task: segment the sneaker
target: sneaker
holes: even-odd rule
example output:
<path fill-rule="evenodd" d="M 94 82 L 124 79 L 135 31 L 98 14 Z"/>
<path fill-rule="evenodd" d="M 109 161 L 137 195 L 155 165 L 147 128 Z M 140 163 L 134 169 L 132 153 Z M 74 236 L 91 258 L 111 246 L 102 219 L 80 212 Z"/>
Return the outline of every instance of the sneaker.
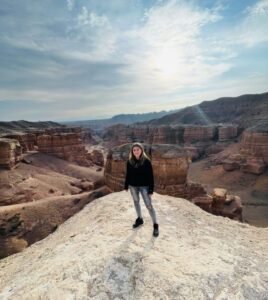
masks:
<path fill-rule="evenodd" d="M 139 226 L 143 224 L 143 219 L 139 217 L 138 217 L 133 225 L 133 228 L 137 228 Z"/>
<path fill-rule="evenodd" d="M 154 225 L 153 236 L 156 237 L 159 235 L 158 224 L 155 223 Z"/>

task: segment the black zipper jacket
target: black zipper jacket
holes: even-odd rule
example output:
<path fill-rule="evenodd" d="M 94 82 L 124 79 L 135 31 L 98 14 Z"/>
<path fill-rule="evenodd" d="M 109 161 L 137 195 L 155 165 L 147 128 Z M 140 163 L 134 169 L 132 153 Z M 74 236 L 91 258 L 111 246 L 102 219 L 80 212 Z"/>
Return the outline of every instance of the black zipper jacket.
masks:
<path fill-rule="evenodd" d="M 148 194 L 152 194 L 154 189 L 154 180 L 153 171 L 151 163 L 149 159 L 145 158 L 143 165 L 140 165 L 140 161 L 138 160 L 134 157 L 135 164 L 133 167 L 130 163 L 129 160 L 127 161 L 126 172 L 125 185 L 125 189 L 127 190 L 129 185 L 136 186 L 149 186 L 149 189 Z"/>

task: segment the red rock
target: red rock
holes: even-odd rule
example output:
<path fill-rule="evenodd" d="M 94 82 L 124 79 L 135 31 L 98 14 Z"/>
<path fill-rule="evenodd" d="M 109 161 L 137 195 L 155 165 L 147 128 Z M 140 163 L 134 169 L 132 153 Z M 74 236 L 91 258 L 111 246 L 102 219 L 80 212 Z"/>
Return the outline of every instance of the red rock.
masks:
<path fill-rule="evenodd" d="M 214 214 L 219 215 L 220 215 L 223 210 L 224 205 L 227 193 L 227 189 L 215 188 L 212 193 L 211 195 L 213 199 L 212 206 L 212 210 Z"/>
<path fill-rule="evenodd" d="M 266 166 L 267 164 L 268 166 L 268 132 L 257 132 L 251 131 L 245 130 L 247 131 L 244 131 L 242 136 L 240 153 L 244 156 L 248 156 L 258 158 L 262 158 Z"/>
<path fill-rule="evenodd" d="M 227 159 L 222 162 L 223 168 L 226 171 L 232 171 L 236 169 L 239 169 L 240 167 L 239 163 L 231 160 L 229 159 Z"/>
<path fill-rule="evenodd" d="M 216 145 L 212 145 L 208 147 L 205 150 L 205 154 L 208 156 L 209 155 L 218 153 L 224 150 L 224 146 L 219 144 L 214 144 Z"/>
<path fill-rule="evenodd" d="M 238 126 L 222 126 L 224 127 L 219 127 L 218 132 L 219 141 L 221 142 L 230 140 L 231 139 L 236 138 L 238 134 Z"/>
<path fill-rule="evenodd" d="M 22 158 L 22 149 L 19 142 L 17 140 L 5 138 L 0 138 L 0 167 L 3 167 L 8 169 L 12 169 Z"/>
<path fill-rule="evenodd" d="M 104 166 L 104 158 L 102 152 L 99 150 L 98 150 L 94 149 L 96 150 L 91 151 L 93 152 L 87 153 L 87 158 L 91 160 L 94 164 L 101 166 Z"/>
<path fill-rule="evenodd" d="M 241 171 L 256 174 L 260 174 L 264 172 L 266 164 L 268 166 L 268 133 L 264 132 L 244 131 L 240 145 L 240 149 L 239 153 L 235 154 L 231 154 L 227 159 L 223 160 L 223 166 L 224 170 L 229 171 L 240 168 Z"/>
<path fill-rule="evenodd" d="M 211 212 L 212 210 L 212 206 L 213 198 L 211 196 L 207 195 L 205 196 L 194 197 L 191 201 L 193 203 L 200 207 L 206 211 Z"/>
<path fill-rule="evenodd" d="M 215 137 L 216 131 L 216 127 L 214 126 L 186 126 L 184 132 L 184 142 L 187 143 L 191 143 L 199 141 L 210 141 L 214 139 Z"/>
<path fill-rule="evenodd" d="M 248 158 L 246 163 L 242 164 L 240 164 L 240 167 L 241 171 L 248 173 L 258 174 L 262 174 L 263 173 L 265 169 L 265 165 L 263 160 L 261 159 L 252 158 Z"/>
<path fill-rule="evenodd" d="M 161 194 L 166 194 L 178 197 L 189 199 L 195 196 L 202 195 L 206 193 L 204 189 L 200 184 L 188 183 L 187 180 L 187 174 L 189 166 L 189 159 L 187 153 L 187 151 L 178 145 L 166 144 L 160 144 L 154 145 L 143 144 L 145 148 L 145 152 L 150 156 L 154 174 L 155 187 L 155 191 Z M 104 172 L 105 183 L 114 191 L 121 191 L 124 187 L 126 167 L 126 163 L 131 146 L 131 144 L 126 144 L 112 148 L 108 154 Z"/>
<path fill-rule="evenodd" d="M 223 189 L 214 189 L 212 195 L 208 195 L 205 189 L 201 184 L 189 182 L 187 179 L 187 175 L 189 164 L 189 159 L 186 150 L 177 145 L 165 144 L 150 145 L 143 143 L 146 154 L 150 157 L 153 168 L 155 185 L 155 191 L 160 194 L 184 198 L 190 200 L 203 209 L 217 215 L 225 215 L 232 218 L 241 219 L 242 217 L 242 207 L 240 210 L 238 203 L 232 204 L 230 207 L 227 197 L 227 190 Z M 126 170 L 126 163 L 132 144 L 122 144 L 124 145 L 114 147 L 109 151 L 106 162 L 104 173 L 105 184 L 113 191 L 120 191 L 124 189 L 125 176 Z"/>
<path fill-rule="evenodd" d="M 34 146 L 36 142 L 36 137 L 34 134 L 30 133 L 22 133 L 20 134 L 13 134 L 5 135 L 4 137 L 13 139 L 18 140 L 22 148 L 22 153 L 23 153 L 27 151 L 32 151 L 34 150 Z"/>
<path fill-rule="evenodd" d="M 200 155 L 197 148 L 195 147 L 193 147 L 187 146 L 183 148 L 187 151 L 188 155 L 188 156 L 191 160 L 192 161 L 193 161 L 199 158 L 200 156 Z"/>
<path fill-rule="evenodd" d="M 84 145 L 83 145 L 78 133 L 61 133 L 63 134 L 49 135 L 40 135 L 37 140 L 38 146 L 38 150 L 47 154 L 54 155 L 60 158 L 70 161 L 76 162 L 81 165 L 86 166 L 91 166 L 93 163 L 86 158 L 86 150 Z"/>

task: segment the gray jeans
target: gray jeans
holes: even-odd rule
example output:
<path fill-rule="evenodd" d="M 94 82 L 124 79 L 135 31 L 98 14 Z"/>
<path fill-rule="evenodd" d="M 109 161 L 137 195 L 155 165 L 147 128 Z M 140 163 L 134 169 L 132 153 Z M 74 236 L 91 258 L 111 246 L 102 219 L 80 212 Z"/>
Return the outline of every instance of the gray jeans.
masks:
<path fill-rule="evenodd" d="M 157 223 L 155 211 L 153 207 L 151 202 L 151 198 L 148 195 L 149 186 L 128 186 L 130 187 L 130 191 L 134 201 L 134 204 L 138 217 L 142 218 L 141 214 L 140 199 L 139 194 L 140 192 L 142 196 L 146 207 L 148 210 L 154 224 Z"/>

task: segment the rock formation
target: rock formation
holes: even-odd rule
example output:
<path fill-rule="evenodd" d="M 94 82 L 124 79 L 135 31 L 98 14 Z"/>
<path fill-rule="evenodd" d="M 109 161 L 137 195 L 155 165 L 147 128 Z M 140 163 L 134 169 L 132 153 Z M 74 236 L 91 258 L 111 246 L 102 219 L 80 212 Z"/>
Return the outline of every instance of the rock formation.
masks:
<path fill-rule="evenodd" d="M 203 196 L 195 197 L 191 200 L 191 202 L 199 206 L 203 209 L 213 214 L 218 215 L 226 216 L 230 218 L 238 221 L 242 221 L 242 203 L 240 197 L 227 194 L 227 190 L 225 189 L 215 188 L 212 193 L 211 195 L 207 195 Z"/>
<path fill-rule="evenodd" d="M 3 167 L 9 169 L 13 168 L 22 158 L 22 149 L 19 142 L 16 140 L 5 138 L 0 138 L 0 167 Z"/>
<path fill-rule="evenodd" d="M 99 150 L 94 149 L 92 152 L 87 153 L 87 155 L 86 155 L 88 159 L 92 161 L 93 163 L 102 167 L 104 166 L 104 158 L 102 152 Z"/>
<path fill-rule="evenodd" d="M 28 133 L 22 133 L 18 134 L 14 134 L 4 135 L 5 138 L 15 139 L 15 140 L 19 141 L 20 145 L 22 148 L 22 153 L 29 151 L 33 151 L 36 144 L 36 137 L 34 134 Z"/>
<path fill-rule="evenodd" d="M 236 138 L 238 136 L 239 130 L 238 126 L 232 126 L 228 125 L 230 126 L 225 126 L 219 127 L 218 132 L 218 138 L 220 142 L 222 142 L 230 140 Z"/>
<path fill-rule="evenodd" d="M 109 148 L 114 146 L 137 141 L 150 144 L 175 144 L 180 145 L 187 149 L 190 157 L 194 160 L 203 155 L 208 155 L 213 153 L 217 153 L 223 150 L 224 146 L 223 142 L 225 143 L 231 142 L 238 136 L 238 127 L 229 125 L 230 126 L 220 125 L 216 126 L 178 125 L 163 125 L 159 126 L 147 125 L 141 125 L 137 124 L 128 126 L 126 125 L 118 124 L 107 128 L 103 136 L 103 138 Z"/>
<path fill-rule="evenodd" d="M 178 145 L 166 144 L 157 144 L 151 145 L 147 144 L 143 144 L 146 154 L 150 157 L 154 173 L 155 189 L 156 192 L 161 194 L 184 198 L 190 200 L 204 209 L 214 214 L 226 216 L 242 221 L 242 208 L 241 201 L 239 202 L 238 198 L 232 199 L 233 203 L 230 207 L 231 202 L 226 200 L 226 194 L 221 199 L 216 192 L 212 196 L 208 195 L 205 189 L 200 184 L 191 182 L 187 179 L 187 174 L 189 166 L 189 159 L 187 153 L 187 151 Z M 112 148 L 108 154 L 104 172 L 105 183 L 112 191 L 120 191 L 124 188 L 124 184 L 126 171 L 126 163 L 131 146 L 131 144 L 127 144 Z"/>
<path fill-rule="evenodd" d="M 37 142 L 39 151 L 42 152 L 53 155 L 66 160 L 76 162 L 82 165 L 87 166 L 91 166 L 92 162 L 86 158 L 86 154 L 87 152 L 78 134 L 76 133 L 59 133 L 61 134 L 49 135 L 42 135 L 38 136 Z"/>
<path fill-rule="evenodd" d="M 205 194 L 205 190 L 197 184 L 191 184 L 186 181 L 189 162 L 187 151 L 178 145 L 166 144 L 157 144 L 151 145 L 147 144 L 143 144 L 145 148 L 145 151 L 150 158 L 154 172 L 155 191 L 162 194 L 167 194 L 188 199 L 195 195 Z M 131 146 L 131 144 L 126 144 L 112 148 L 108 154 L 104 172 L 105 183 L 114 191 L 119 191 L 123 189 L 124 185 L 126 169 L 126 163 Z"/>
<path fill-rule="evenodd" d="M 152 221 L 143 203 L 142 210 L 144 225 L 136 230 L 132 230 L 132 224 L 136 217 L 136 214 L 130 193 L 123 191 L 110 194 L 89 203 L 82 210 L 62 224 L 49 236 L 21 252 L 0 260 L 0 298 L 12 300 L 23 299 L 49 299 L 53 300 L 70 299 L 177 299 L 231 299 L 252 300 L 268 298 L 268 253 L 267 249 L 268 237 L 267 228 L 259 228 L 207 213 L 186 200 L 156 193 L 152 197 L 159 223 L 159 234 L 157 238 L 152 237 Z"/>
<path fill-rule="evenodd" d="M 187 144 L 203 141 L 210 141 L 214 139 L 216 135 L 216 130 L 218 129 L 214 126 L 186 126 L 184 132 L 184 137 L 183 135 L 184 141 Z"/>
<path fill-rule="evenodd" d="M 259 132 L 257 128 L 253 128 L 243 132 L 242 139 L 240 143 L 240 149 L 239 153 L 233 153 L 226 159 L 222 161 L 224 170 L 229 171 L 236 170 L 234 169 L 239 169 L 244 172 L 247 172 L 255 174 L 259 174 L 263 173 L 265 168 L 268 164 L 268 130 L 266 129 Z"/>

